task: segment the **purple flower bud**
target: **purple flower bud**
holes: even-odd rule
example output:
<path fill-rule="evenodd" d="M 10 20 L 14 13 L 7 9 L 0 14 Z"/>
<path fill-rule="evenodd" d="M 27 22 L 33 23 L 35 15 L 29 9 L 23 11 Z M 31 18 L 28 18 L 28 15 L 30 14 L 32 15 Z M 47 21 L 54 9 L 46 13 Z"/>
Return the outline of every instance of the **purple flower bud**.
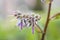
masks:
<path fill-rule="evenodd" d="M 23 21 L 21 20 L 22 21 L 18 23 L 18 27 L 19 25 L 22 30 L 23 25 Z"/>
<path fill-rule="evenodd" d="M 21 25 L 20 23 L 21 26 L 21 30 L 23 27 L 23 21 L 21 19 Z"/>
<path fill-rule="evenodd" d="M 34 26 L 32 26 L 32 32 L 34 35 Z"/>
<path fill-rule="evenodd" d="M 19 27 L 21 23 L 19 23 L 18 25 Z"/>
<path fill-rule="evenodd" d="M 32 18 L 32 32 L 34 35 L 34 18 Z"/>

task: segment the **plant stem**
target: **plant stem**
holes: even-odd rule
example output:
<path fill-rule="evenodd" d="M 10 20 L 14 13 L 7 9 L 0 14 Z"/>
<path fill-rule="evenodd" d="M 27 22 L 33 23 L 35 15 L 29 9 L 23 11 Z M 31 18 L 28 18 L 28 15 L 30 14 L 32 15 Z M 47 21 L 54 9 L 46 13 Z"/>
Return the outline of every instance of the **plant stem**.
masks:
<path fill-rule="evenodd" d="M 57 16 L 60 15 L 60 13 L 58 13 L 56 14 L 51 17 L 50 16 L 50 20 L 51 20 Z"/>
<path fill-rule="evenodd" d="M 40 40 L 44 40 L 46 33 L 49 21 L 50 14 L 51 8 L 51 3 L 52 5 L 51 1 L 49 4 L 48 13 L 46 22 L 44 30 L 44 33 L 42 35 L 42 39 Z"/>
<path fill-rule="evenodd" d="M 35 24 L 35 28 L 39 29 L 38 30 L 38 33 L 43 33 L 42 29 L 38 26 L 40 25 Z"/>

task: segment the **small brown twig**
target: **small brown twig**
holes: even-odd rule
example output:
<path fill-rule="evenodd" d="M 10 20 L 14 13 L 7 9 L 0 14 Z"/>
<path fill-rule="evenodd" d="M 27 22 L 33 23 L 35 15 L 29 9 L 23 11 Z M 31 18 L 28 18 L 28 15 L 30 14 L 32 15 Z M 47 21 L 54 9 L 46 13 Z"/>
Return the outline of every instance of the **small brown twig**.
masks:
<path fill-rule="evenodd" d="M 50 15 L 51 7 L 52 2 L 49 3 L 48 13 L 46 22 L 44 30 L 44 33 L 42 35 L 42 39 L 40 40 L 44 40 L 46 34 L 47 26 L 48 28 L 49 19 Z"/>
<path fill-rule="evenodd" d="M 38 33 L 43 33 L 42 29 L 38 26 L 40 25 L 35 24 L 36 26 L 34 27 L 38 29 Z"/>
<path fill-rule="evenodd" d="M 51 20 L 57 16 L 60 15 L 60 13 L 58 13 L 56 14 L 51 17 L 50 16 L 50 20 Z"/>

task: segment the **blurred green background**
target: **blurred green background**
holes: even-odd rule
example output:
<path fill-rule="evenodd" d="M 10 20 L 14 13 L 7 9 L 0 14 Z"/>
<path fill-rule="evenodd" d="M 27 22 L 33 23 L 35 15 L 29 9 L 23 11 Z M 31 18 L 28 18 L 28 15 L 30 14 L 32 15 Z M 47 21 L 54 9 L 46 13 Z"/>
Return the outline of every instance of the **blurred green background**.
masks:
<path fill-rule="evenodd" d="M 4 12 L 7 11 L 8 9 L 7 7 L 7 10 L 4 9 L 0 10 L 0 40 L 40 40 L 41 38 L 42 33 L 38 33 L 35 29 L 35 33 L 33 34 L 32 35 L 32 31 L 31 27 L 27 28 L 23 28 L 23 30 L 19 30 L 21 29 L 17 26 L 16 25 L 17 19 L 16 21 L 15 17 L 11 16 L 10 17 L 8 12 L 12 12 L 10 11 L 9 11 L 6 13 Z M 60 40 L 60 17 L 56 18 L 53 18 L 55 19 L 51 20 L 48 26 L 47 32 L 45 38 L 45 40 Z M 36 6 L 37 10 L 32 11 L 36 13 L 36 14 L 40 14 L 41 16 L 41 20 L 39 22 L 40 27 L 43 27 L 44 28 L 45 21 L 46 21 L 47 14 L 48 8 L 47 10 L 48 6 L 46 7 L 45 3 L 44 6 L 45 7 L 47 8 L 43 9 L 45 10 L 42 9 L 42 10 L 37 7 Z M 56 0 L 55 1 L 54 0 L 55 4 L 53 3 L 51 11 L 51 16 L 59 12 L 60 12 L 60 6 L 56 4 L 59 4 L 58 0 L 56 3 Z M 1 4 L 3 2 L 5 1 L 0 1 L 2 2 L 0 3 L 1 5 L 0 6 L 3 4 Z M 8 6 L 10 9 L 11 4 L 10 6 Z M 13 6 L 11 9 L 12 11 Z M 4 8 L 3 6 L 2 8 Z M 43 7 L 39 7 L 41 8 Z M 53 5 L 54 5 L 54 6 L 53 7 Z M 1 8 L 2 7 L 0 7 L 0 8 Z M 8 16 L 7 17 L 7 15 L 8 15 Z M 4 10 L 5 10 L 5 11 L 4 11 Z"/>

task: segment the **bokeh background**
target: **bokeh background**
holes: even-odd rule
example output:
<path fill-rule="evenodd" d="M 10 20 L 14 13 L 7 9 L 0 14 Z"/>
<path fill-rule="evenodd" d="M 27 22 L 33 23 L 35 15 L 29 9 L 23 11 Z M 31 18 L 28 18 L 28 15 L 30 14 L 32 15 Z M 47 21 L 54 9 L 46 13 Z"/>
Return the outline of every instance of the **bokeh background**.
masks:
<path fill-rule="evenodd" d="M 16 25 L 17 20 L 16 19 L 13 15 L 13 11 L 19 10 L 20 11 L 23 13 L 28 13 L 28 14 L 32 13 L 39 14 L 41 15 L 41 19 L 38 24 L 39 24 L 40 27 L 44 28 L 44 25 L 46 20 L 48 8 L 48 4 L 46 4 L 43 2 L 42 4 L 41 0 L 0 0 L 0 40 L 40 40 L 41 38 L 41 34 L 43 33 L 38 33 L 35 29 L 35 33 L 33 34 L 32 34 L 31 30 L 32 32 L 31 27 L 27 28 L 23 28 L 23 30 L 19 30 L 21 29 L 17 26 Z M 45 40 L 60 40 L 60 16 L 57 17 L 51 20 L 48 26 L 47 32 L 45 38 Z M 51 12 L 51 16 L 55 14 L 60 12 L 60 0 L 53 0 Z"/>

